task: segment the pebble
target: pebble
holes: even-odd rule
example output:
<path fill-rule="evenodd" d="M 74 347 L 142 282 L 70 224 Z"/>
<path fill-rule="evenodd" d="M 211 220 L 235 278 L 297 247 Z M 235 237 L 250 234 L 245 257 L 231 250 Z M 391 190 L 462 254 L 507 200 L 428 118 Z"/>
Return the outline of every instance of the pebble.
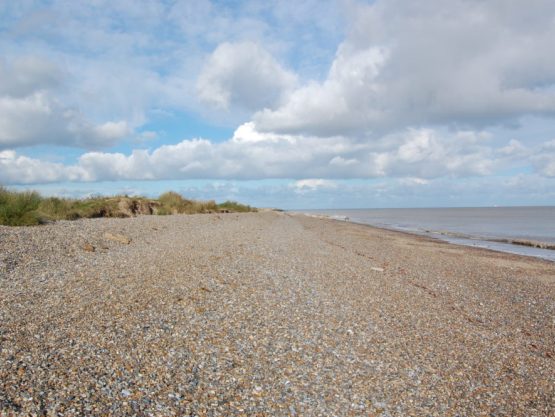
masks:
<path fill-rule="evenodd" d="M 125 219 L 89 219 L 31 227 L 0 227 L 0 416 L 48 415 L 143 416 L 542 416 L 555 416 L 555 268 L 554 263 L 474 248 L 460 247 L 419 237 L 342 222 L 285 213 L 264 212 L 239 214 L 147 216 Z M 107 239 L 106 234 L 126 236 L 128 243 Z M 84 249 L 85 243 L 97 248 L 93 253 Z"/>

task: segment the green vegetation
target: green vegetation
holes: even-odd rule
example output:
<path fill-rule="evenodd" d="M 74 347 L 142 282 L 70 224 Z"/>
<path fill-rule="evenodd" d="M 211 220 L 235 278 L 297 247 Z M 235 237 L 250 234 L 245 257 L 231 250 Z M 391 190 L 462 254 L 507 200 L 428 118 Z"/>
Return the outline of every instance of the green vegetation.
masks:
<path fill-rule="evenodd" d="M 20 193 L 7 191 L 3 188 L 0 188 L 0 224 L 16 226 L 21 225 L 35 225 L 40 223 L 40 219 L 36 212 L 41 202 L 41 198 L 39 194 L 35 192 L 22 192 Z"/>
<path fill-rule="evenodd" d="M 186 214 L 207 213 L 218 212 L 216 203 L 212 200 L 204 202 L 185 199 L 179 194 L 171 191 L 161 194 L 158 201 L 161 205 L 158 210 L 158 214 L 178 214 L 182 213 Z"/>
<path fill-rule="evenodd" d="M 217 206 L 220 211 L 239 212 L 247 212 L 256 211 L 256 209 L 255 209 L 250 206 L 241 204 L 237 202 L 233 201 L 227 201 L 225 202 L 217 205 Z"/>
<path fill-rule="evenodd" d="M 160 215 L 226 212 L 249 212 L 257 210 L 249 206 L 230 201 L 219 204 L 212 200 L 208 201 L 199 201 L 186 199 L 176 192 L 166 192 L 157 199 L 150 199 L 143 197 L 115 196 L 111 197 L 94 197 L 83 199 L 71 199 L 51 197 L 42 197 L 37 192 L 31 191 L 21 192 L 11 191 L 0 186 L 0 224 L 13 226 L 42 224 L 58 220 L 73 220 L 81 218 L 114 217 L 129 217 L 142 214 L 156 214 Z"/>

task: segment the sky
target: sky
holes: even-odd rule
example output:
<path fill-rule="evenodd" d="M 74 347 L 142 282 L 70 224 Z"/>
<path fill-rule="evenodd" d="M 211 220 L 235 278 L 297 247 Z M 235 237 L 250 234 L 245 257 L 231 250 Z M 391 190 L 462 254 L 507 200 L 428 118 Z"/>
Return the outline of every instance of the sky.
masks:
<path fill-rule="evenodd" d="M 555 205 L 555 3 L 551 0 L 336 0 L 275 1 L 65 0 L 0 0 L 0 184 L 12 189 L 35 189 L 46 195 L 73 197 L 121 193 L 155 196 L 172 189 L 192 198 L 239 201 L 260 207 L 303 208 L 424 207 L 527 205 Z"/>

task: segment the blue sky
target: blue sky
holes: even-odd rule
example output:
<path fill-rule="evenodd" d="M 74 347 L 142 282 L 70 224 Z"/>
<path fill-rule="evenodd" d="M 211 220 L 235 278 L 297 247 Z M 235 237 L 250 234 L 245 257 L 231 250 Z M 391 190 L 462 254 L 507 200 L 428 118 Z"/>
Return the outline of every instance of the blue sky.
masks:
<path fill-rule="evenodd" d="M 46 194 L 68 196 L 120 193 L 156 195 L 171 188 L 198 199 L 235 199 L 255 205 L 291 208 L 404 207 L 518 205 L 555 205 L 555 53 L 555 5 L 552 1 L 482 0 L 293 1 L 114 1 L 0 1 L 0 184 L 19 189 L 36 189 Z"/>

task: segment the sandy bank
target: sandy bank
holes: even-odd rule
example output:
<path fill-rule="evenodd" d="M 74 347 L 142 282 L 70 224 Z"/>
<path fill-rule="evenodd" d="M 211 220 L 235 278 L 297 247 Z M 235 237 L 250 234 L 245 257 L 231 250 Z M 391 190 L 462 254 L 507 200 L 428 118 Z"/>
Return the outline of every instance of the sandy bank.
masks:
<path fill-rule="evenodd" d="M 314 416 L 318 415 L 359 416 L 472 416 L 476 415 L 549 416 L 555 412 L 555 264 L 539 260 L 465 247 L 348 223 L 271 212 L 242 214 L 175 216 L 82 220 L 32 228 L 0 228 L 0 415 L 83 415 Z M 107 238 L 107 234 L 128 237 L 128 241 Z"/>

